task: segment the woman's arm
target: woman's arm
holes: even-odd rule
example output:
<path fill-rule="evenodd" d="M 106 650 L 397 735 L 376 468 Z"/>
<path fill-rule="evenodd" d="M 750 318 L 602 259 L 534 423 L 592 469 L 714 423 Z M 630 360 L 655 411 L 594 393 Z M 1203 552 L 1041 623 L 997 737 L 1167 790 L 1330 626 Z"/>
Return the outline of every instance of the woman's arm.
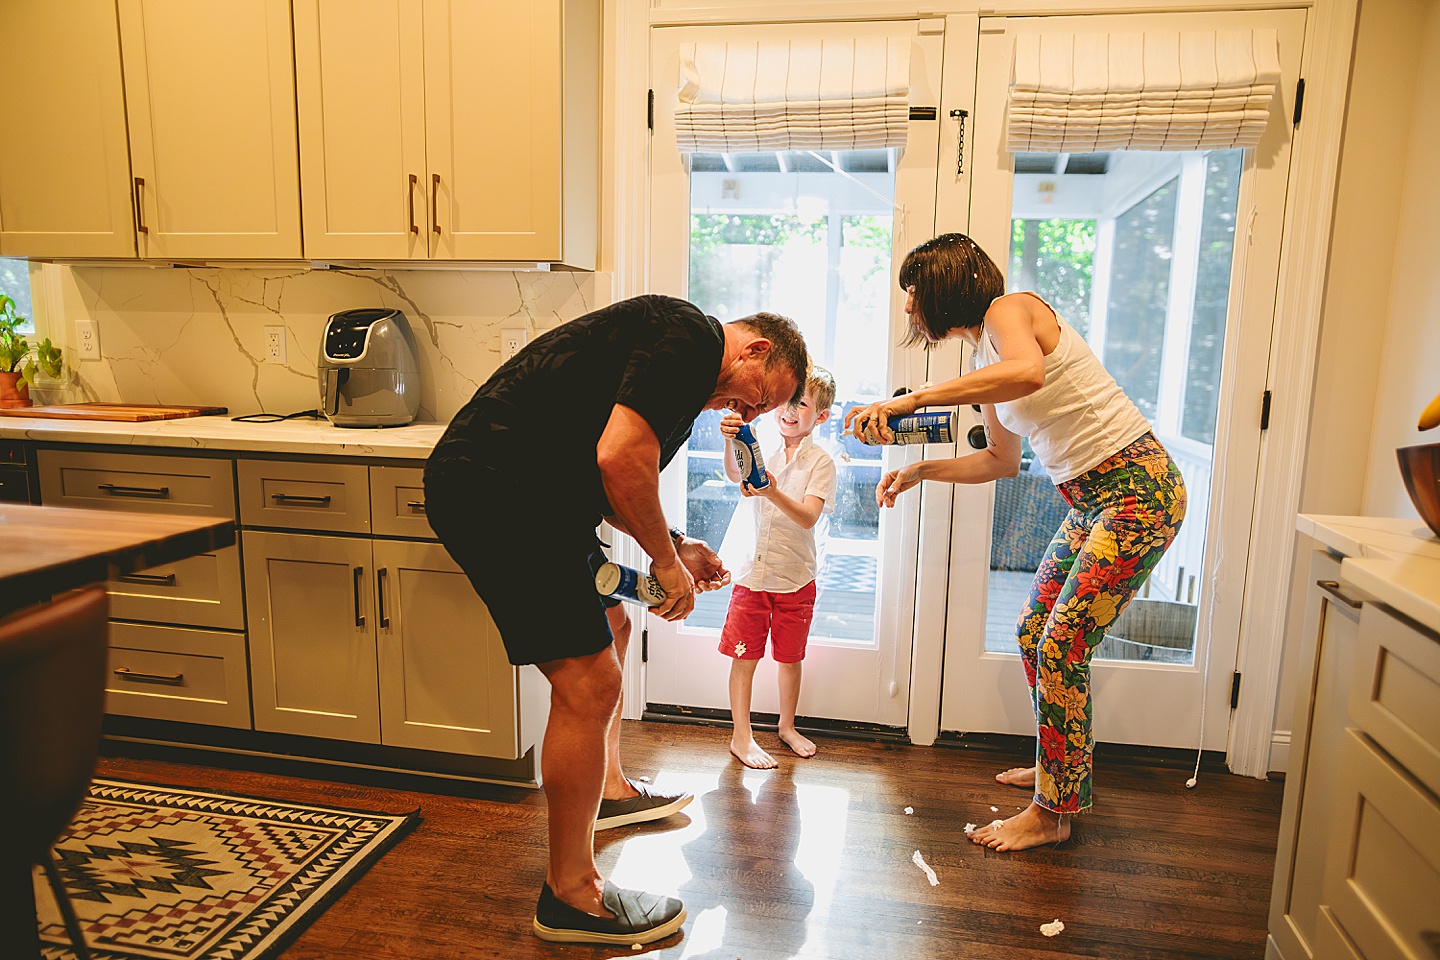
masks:
<path fill-rule="evenodd" d="M 1022 451 L 1021 439 L 1000 424 L 992 405 L 986 405 L 983 410 L 987 431 L 987 449 L 957 458 L 937 460 L 922 460 L 885 474 L 877 486 L 876 494 L 877 506 L 893 507 L 899 494 L 926 479 L 943 482 L 975 484 L 1017 475 Z"/>

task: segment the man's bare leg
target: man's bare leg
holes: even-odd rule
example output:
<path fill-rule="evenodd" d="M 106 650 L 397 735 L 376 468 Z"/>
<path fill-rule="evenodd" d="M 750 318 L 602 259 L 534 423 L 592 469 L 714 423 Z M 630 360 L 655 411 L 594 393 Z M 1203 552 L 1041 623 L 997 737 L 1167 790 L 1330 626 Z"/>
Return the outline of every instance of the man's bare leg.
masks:
<path fill-rule="evenodd" d="M 802 662 L 793 663 L 777 663 L 780 710 L 778 726 L 778 736 L 794 753 L 803 758 L 813 757 L 816 752 L 815 744 L 796 730 L 795 719 L 801 682 Z"/>
<path fill-rule="evenodd" d="M 549 865 L 546 881 L 553 893 L 562 901 L 594 916 L 613 916 L 602 906 L 603 881 L 594 862 L 593 843 L 595 822 L 604 781 L 607 727 L 617 708 L 621 682 L 619 663 L 613 646 L 588 656 L 555 660 L 537 665 L 551 683 L 551 702 L 542 753 L 542 770 L 548 809 Z"/>
<path fill-rule="evenodd" d="M 623 706 L 623 684 L 616 704 L 613 716 L 608 726 L 605 753 L 605 776 L 602 798 L 612 800 L 636 797 L 639 791 L 625 778 L 620 757 L 621 718 Z M 623 603 L 606 609 L 606 614 L 614 641 L 613 646 L 622 674 L 631 634 L 632 622 Z"/>
<path fill-rule="evenodd" d="M 759 660 L 732 659 L 729 677 L 729 694 L 733 723 L 733 728 L 730 751 L 746 766 L 758 769 L 768 769 L 778 767 L 778 762 L 755 742 L 750 721 L 753 679 Z"/>

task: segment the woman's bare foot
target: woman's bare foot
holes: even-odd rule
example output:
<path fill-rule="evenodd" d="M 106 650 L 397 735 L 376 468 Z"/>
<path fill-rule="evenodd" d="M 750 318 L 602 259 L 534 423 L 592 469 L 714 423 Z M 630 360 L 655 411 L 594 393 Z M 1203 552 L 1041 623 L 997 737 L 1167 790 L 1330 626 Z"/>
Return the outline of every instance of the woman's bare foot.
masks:
<path fill-rule="evenodd" d="M 778 767 L 778 762 L 769 754 L 761 748 L 751 736 L 742 741 L 733 737 L 730 746 L 730 752 L 746 766 L 757 769 L 769 769 Z"/>
<path fill-rule="evenodd" d="M 817 749 L 814 743 L 794 729 L 778 731 L 778 737 L 797 755 L 805 759 L 816 755 Z"/>
<path fill-rule="evenodd" d="M 1023 850 L 1067 840 L 1070 835 L 1069 816 L 1051 812 L 1033 802 L 1024 811 L 1012 817 L 977 828 L 970 836 L 972 842 L 1000 852 Z"/>
<path fill-rule="evenodd" d="M 1033 766 L 1022 768 L 1013 768 L 994 775 L 997 782 L 1004 784 L 1031 789 L 1035 786 L 1037 769 Z"/>

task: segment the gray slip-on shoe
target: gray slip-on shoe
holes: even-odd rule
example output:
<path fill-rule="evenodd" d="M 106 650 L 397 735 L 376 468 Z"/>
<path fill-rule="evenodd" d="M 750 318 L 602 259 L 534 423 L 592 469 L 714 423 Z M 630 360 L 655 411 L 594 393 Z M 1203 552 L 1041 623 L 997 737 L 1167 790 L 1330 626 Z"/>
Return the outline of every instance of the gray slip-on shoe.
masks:
<path fill-rule="evenodd" d="M 595 826 L 597 831 L 631 824 L 663 819 L 684 808 L 693 800 L 693 794 L 685 791 L 673 794 L 659 793 L 644 782 L 627 781 L 640 792 L 636 797 L 613 800 L 601 799 Z"/>
<path fill-rule="evenodd" d="M 534 934 L 541 939 L 553 942 L 615 944 L 620 945 L 644 944 L 665 938 L 680 929 L 686 918 L 684 906 L 679 899 L 619 888 L 606 880 L 601 903 L 615 916 L 608 918 L 596 917 L 559 900 L 547 884 L 543 884 L 533 921 Z"/>

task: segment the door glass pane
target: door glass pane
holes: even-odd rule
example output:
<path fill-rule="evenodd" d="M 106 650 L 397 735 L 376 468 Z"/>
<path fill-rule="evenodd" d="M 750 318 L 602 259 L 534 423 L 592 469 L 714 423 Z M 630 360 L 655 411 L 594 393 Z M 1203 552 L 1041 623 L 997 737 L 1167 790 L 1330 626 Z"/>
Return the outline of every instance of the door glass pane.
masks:
<path fill-rule="evenodd" d="M 1028 154 L 1017 155 L 1008 289 L 1037 291 L 1081 334 L 1151 424 L 1182 470 L 1189 493 L 1189 512 L 1178 537 L 1132 603 L 1109 629 L 1095 656 L 1107 659 L 1193 664 L 1217 414 L 1243 152 L 1234 150 L 1190 153 Z M 1026 604 L 1033 576 L 1068 508 L 1025 444 L 1020 476 L 997 481 L 987 608 L 986 651 L 1015 652 L 1015 624 Z"/>
<path fill-rule="evenodd" d="M 884 388 L 888 355 L 895 150 L 862 150 L 820 153 L 696 154 L 691 157 L 689 299 L 723 323 L 762 310 L 789 316 L 800 325 L 814 361 L 833 372 L 838 392 L 829 419 L 811 435 L 835 457 L 838 480 L 834 513 L 822 520 L 821 559 L 812 640 L 873 646 L 879 562 L 879 517 L 873 494 L 881 473 L 880 451 L 841 435 L 845 411 L 878 399 Z M 750 504 L 739 510 L 739 487 L 725 478 L 718 411 L 698 418 L 686 453 L 686 531 L 721 547 L 728 561 L 745 551 Z M 719 630 L 723 623 L 731 589 L 701 594 L 683 629 Z M 758 419 L 756 429 L 767 455 L 780 442 L 770 414 Z"/>

